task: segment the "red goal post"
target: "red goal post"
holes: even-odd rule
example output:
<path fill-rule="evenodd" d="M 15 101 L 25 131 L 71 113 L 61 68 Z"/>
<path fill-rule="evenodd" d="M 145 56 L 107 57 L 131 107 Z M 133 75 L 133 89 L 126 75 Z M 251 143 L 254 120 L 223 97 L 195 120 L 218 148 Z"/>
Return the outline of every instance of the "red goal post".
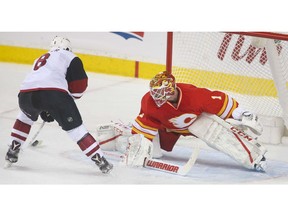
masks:
<path fill-rule="evenodd" d="M 197 86 L 223 91 L 228 93 L 237 99 L 241 104 L 259 115 L 265 125 L 274 125 L 282 137 L 288 125 L 288 92 L 287 88 L 288 78 L 288 34 L 271 32 L 167 32 L 167 46 L 166 69 L 176 77 L 177 82 L 182 82 L 191 83 Z"/>

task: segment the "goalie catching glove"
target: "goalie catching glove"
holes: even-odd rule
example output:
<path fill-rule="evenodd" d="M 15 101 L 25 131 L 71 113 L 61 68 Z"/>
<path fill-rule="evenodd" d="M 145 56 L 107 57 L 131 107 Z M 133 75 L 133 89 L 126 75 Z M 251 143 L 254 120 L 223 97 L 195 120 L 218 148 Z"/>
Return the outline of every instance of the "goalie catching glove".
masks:
<path fill-rule="evenodd" d="M 120 122 L 111 122 L 111 123 L 100 125 L 98 125 L 96 130 L 97 134 L 97 138 L 99 141 L 102 149 L 105 150 L 110 151 L 114 151 L 116 150 L 122 153 L 126 152 L 126 148 L 128 143 L 128 138 L 132 135 L 131 132 L 131 127 Z M 126 143 L 126 145 L 121 145 L 121 143 Z"/>
<path fill-rule="evenodd" d="M 118 151 L 124 154 L 124 157 L 121 163 L 127 166 L 143 166 L 145 159 L 152 159 L 153 147 L 153 143 L 141 134 L 131 134 L 131 128 L 130 124 L 126 125 L 120 122 L 113 122 L 113 123 L 97 126 L 97 132 L 98 138 L 100 141 L 101 147 L 103 150 L 114 151 Z"/>
<path fill-rule="evenodd" d="M 126 125 L 120 122 L 115 122 L 105 125 L 100 125 L 97 129 L 98 138 L 100 141 L 101 147 L 103 150 L 114 151 L 118 151 L 124 154 L 124 158 L 122 161 L 123 164 L 129 166 L 143 166 L 145 159 L 151 159 L 153 152 L 153 143 L 141 134 L 131 134 L 131 128 L 130 124 Z"/>

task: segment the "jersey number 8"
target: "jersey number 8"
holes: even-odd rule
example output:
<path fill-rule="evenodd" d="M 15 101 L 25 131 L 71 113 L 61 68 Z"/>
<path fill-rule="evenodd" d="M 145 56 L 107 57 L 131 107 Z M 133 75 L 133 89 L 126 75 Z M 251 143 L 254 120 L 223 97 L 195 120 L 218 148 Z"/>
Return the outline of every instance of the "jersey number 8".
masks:
<path fill-rule="evenodd" d="M 34 66 L 33 70 L 35 71 L 38 70 L 38 69 L 46 64 L 48 57 L 49 59 L 50 53 L 45 53 L 47 54 L 42 55 L 37 61 Z"/>

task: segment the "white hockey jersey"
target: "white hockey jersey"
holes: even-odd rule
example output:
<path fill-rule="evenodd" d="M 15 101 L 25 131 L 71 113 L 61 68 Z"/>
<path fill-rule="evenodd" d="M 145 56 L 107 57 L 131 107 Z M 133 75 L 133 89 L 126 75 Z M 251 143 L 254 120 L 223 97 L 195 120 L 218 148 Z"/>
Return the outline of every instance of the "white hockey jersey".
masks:
<path fill-rule="evenodd" d="M 70 94 L 75 98 L 80 98 L 83 94 L 87 87 L 88 83 L 88 78 L 85 71 L 83 67 L 82 61 L 72 52 L 60 49 L 54 49 L 56 50 L 51 50 L 35 60 L 33 65 L 32 70 L 26 77 L 22 83 L 20 88 L 20 92 L 26 92 L 42 90 L 54 90 L 66 92 Z"/>

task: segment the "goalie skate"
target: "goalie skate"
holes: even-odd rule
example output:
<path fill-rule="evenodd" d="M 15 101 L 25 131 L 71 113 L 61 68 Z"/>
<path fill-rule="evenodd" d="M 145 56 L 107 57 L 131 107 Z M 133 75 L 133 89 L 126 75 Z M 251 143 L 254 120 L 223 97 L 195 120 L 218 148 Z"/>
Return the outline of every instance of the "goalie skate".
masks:
<path fill-rule="evenodd" d="M 5 162 L 4 167 L 7 168 L 11 166 L 12 164 L 17 162 L 18 161 L 18 157 L 20 150 L 21 144 L 18 142 L 14 140 L 10 146 L 7 153 L 5 157 Z"/>
<path fill-rule="evenodd" d="M 102 173 L 107 173 L 111 172 L 112 168 L 113 170 L 113 165 L 108 162 L 103 155 L 101 158 L 100 156 L 97 152 L 91 159 L 93 160 L 91 161 L 94 161 L 97 166 L 98 166 Z"/>
<path fill-rule="evenodd" d="M 267 164 L 265 156 L 263 156 L 259 163 L 255 163 L 254 167 L 256 171 L 263 172 L 265 172 L 267 167 Z"/>

